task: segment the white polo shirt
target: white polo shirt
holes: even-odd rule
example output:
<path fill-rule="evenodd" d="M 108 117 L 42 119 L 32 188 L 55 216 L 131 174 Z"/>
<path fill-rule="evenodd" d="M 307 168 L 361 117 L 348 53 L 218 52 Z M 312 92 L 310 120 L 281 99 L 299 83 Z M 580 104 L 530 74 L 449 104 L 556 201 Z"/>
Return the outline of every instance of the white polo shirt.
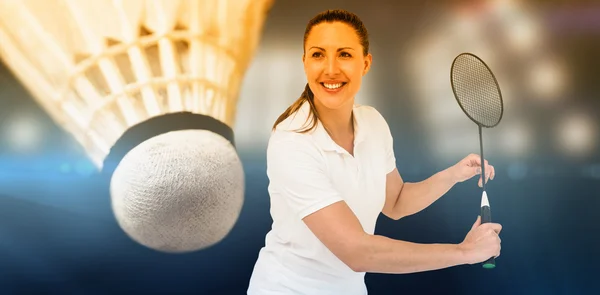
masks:
<path fill-rule="evenodd" d="M 293 130 L 306 128 L 312 122 L 309 116 L 310 106 L 306 101 L 298 111 L 279 124 L 270 137 L 267 150 L 267 173 L 270 182 L 268 187 L 271 203 L 272 228 L 266 236 L 265 246 L 260 251 L 248 288 L 248 295 L 287 294 L 326 295 L 365 295 L 367 291 L 364 280 L 365 273 L 354 272 L 331 252 L 310 230 L 302 220 L 306 216 L 338 201 L 345 201 L 359 220 L 365 232 L 373 235 L 377 219 L 384 206 L 386 188 L 386 175 L 396 167 L 392 138 L 386 121 L 377 110 L 368 106 L 354 105 L 355 143 L 353 156 L 334 142 L 319 122 L 315 130 L 302 134 Z"/>

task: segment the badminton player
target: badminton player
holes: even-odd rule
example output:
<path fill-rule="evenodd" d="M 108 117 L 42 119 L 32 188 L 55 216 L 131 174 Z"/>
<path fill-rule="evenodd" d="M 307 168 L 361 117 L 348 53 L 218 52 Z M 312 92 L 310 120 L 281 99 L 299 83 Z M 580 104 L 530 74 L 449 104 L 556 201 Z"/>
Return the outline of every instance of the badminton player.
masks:
<path fill-rule="evenodd" d="M 481 183 L 479 155 L 470 155 L 454 165 L 420 182 L 414 183 L 404 182 L 395 166 L 392 137 L 386 121 L 374 107 L 356 105 L 354 101 L 364 75 L 368 74 L 372 62 L 367 31 L 362 22 L 355 14 L 341 10 L 328 10 L 317 15 L 308 23 L 304 37 L 304 53 L 302 58 L 308 83 L 302 95 L 275 122 L 267 151 L 267 168 L 273 225 L 266 237 L 266 245 L 260 250 L 247 290 L 249 295 L 286 294 L 308 294 L 363 295 L 367 293 L 364 277 L 366 272 L 396 274 L 420 272 L 468 264 L 475 264 L 500 255 L 500 225 L 495 223 L 481 224 L 478 217 L 460 244 L 422 244 L 392 239 L 374 234 L 377 219 L 381 213 L 396 220 L 419 212 L 441 197 L 455 184 L 478 176 Z M 494 168 L 486 163 L 486 180 L 494 178 Z"/>

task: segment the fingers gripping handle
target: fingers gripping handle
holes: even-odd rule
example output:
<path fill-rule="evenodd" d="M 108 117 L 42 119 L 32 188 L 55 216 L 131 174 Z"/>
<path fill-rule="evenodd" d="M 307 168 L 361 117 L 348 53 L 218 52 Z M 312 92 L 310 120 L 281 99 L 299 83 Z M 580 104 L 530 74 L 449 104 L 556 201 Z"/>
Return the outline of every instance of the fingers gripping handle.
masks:
<path fill-rule="evenodd" d="M 491 211 L 489 203 L 486 192 L 484 191 L 482 196 L 481 211 L 481 224 L 487 223 L 491 222 Z M 483 268 L 490 269 L 495 267 L 495 259 L 496 258 L 492 257 L 482 263 Z"/>

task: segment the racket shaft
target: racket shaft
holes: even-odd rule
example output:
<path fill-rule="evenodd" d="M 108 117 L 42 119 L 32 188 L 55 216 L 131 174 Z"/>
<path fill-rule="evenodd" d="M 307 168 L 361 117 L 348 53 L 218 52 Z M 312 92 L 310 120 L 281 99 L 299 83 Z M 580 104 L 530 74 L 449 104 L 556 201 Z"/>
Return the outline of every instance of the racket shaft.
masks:
<path fill-rule="evenodd" d="M 479 136 L 480 146 L 480 152 L 481 172 L 480 176 L 481 178 L 482 186 L 484 193 L 486 190 L 486 183 L 485 174 L 486 176 L 485 167 L 485 163 L 483 149 L 483 142 L 482 129 L 481 125 L 478 125 Z"/>

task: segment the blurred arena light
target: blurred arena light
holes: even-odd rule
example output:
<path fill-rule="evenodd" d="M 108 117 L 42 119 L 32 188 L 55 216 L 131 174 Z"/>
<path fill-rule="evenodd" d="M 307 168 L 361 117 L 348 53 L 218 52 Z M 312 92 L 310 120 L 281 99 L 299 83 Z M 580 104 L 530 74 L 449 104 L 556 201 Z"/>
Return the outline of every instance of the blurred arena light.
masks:
<path fill-rule="evenodd" d="M 441 160 L 459 157 L 471 150 L 472 143 L 458 138 L 452 142 L 446 133 L 453 129 L 468 130 L 468 122 L 461 115 L 460 110 L 454 101 L 449 81 L 449 68 L 454 57 L 463 52 L 474 53 L 488 64 L 499 82 L 506 108 L 506 117 L 521 116 L 513 112 L 522 108 L 528 100 L 539 103 L 552 102 L 567 90 L 567 73 L 559 58 L 554 55 L 545 44 L 546 40 L 546 30 L 543 26 L 543 21 L 538 12 L 523 1 L 505 0 L 470 1 L 466 4 L 451 4 L 446 13 L 431 18 L 421 31 L 415 34 L 416 38 L 410 41 L 407 57 L 403 57 L 401 66 L 413 80 L 410 84 L 415 95 L 413 97 L 425 127 L 427 136 L 434 153 Z M 536 140 L 528 127 L 507 126 L 490 135 L 490 142 L 497 142 L 497 147 L 490 144 L 491 150 L 498 148 L 498 155 L 514 156 L 527 154 Z"/>
<path fill-rule="evenodd" d="M 74 171 L 75 170 L 78 175 L 86 177 L 91 176 L 96 172 L 96 170 L 94 166 L 91 162 L 84 160 L 80 160 L 75 163 Z"/>
<path fill-rule="evenodd" d="M 543 32 L 540 19 L 522 1 L 508 0 L 494 0 L 492 1 L 487 1 L 493 14 L 496 15 L 504 29 L 504 36 L 510 49 L 515 53 L 528 55 L 533 52 L 542 44 Z"/>
<path fill-rule="evenodd" d="M 552 100 L 557 98 L 562 92 L 564 90 L 565 82 L 564 70 L 560 66 L 554 59 L 547 58 L 545 59 L 541 59 L 531 66 L 529 74 L 529 83 L 531 90 L 538 98 L 546 100 Z"/>
<path fill-rule="evenodd" d="M 2 127 L 3 131 L 3 137 L 13 150 L 20 153 L 30 153 L 40 148 L 43 133 L 39 122 L 32 114 L 16 113 L 14 115 L 5 120 Z"/>
<path fill-rule="evenodd" d="M 595 148 L 596 138 L 598 131 L 592 119 L 588 116 L 581 113 L 569 113 L 558 121 L 557 139 L 559 147 L 570 156 L 580 157 L 583 156 L 587 156 Z"/>
<path fill-rule="evenodd" d="M 59 168 L 59 171 L 66 174 L 71 172 L 72 170 L 72 168 L 70 164 L 68 163 L 62 163 Z"/>
<path fill-rule="evenodd" d="M 499 141 L 505 154 L 512 157 L 522 157 L 528 155 L 531 150 L 533 144 L 532 140 L 533 136 L 531 126 L 522 122 L 508 121 L 506 125 L 500 130 L 499 135 L 500 139 Z"/>
<path fill-rule="evenodd" d="M 514 19 L 510 18 L 510 21 L 507 22 L 507 40 L 512 49 L 517 52 L 521 53 L 525 53 L 533 51 L 539 44 L 540 29 L 536 25 L 534 22 L 522 16 L 519 16 L 518 19 Z"/>
<path fill-rule="evenodd" d="M 403 63 L 410 72 L 408 76 L 413 78 L 412 84 L 418 108 L 427 129 L 427 136 L 430 141 L 432 150 L 441 160 L 450 161 L 462 156 L 471 151 L 473 146 L 477 147 L 477 137 L 467 136 L 464 131 L 472 127 L 472 122 L 465 118 L 460 108 L 456 103 L 449 80 L 450 64 L 457 54 L 464 52 L 471 52 L 481 57 L 489 63 L 494 61 L 496 53 L 485 40 L 485 35 L 479 23 L 479 15 L 471 13 L 470 10 L 460 10 L 454 15 L 448 15 L 440 19 L 431 32 L 423 33 L 420 38 L 411 42 L 412 47 Z"/>

